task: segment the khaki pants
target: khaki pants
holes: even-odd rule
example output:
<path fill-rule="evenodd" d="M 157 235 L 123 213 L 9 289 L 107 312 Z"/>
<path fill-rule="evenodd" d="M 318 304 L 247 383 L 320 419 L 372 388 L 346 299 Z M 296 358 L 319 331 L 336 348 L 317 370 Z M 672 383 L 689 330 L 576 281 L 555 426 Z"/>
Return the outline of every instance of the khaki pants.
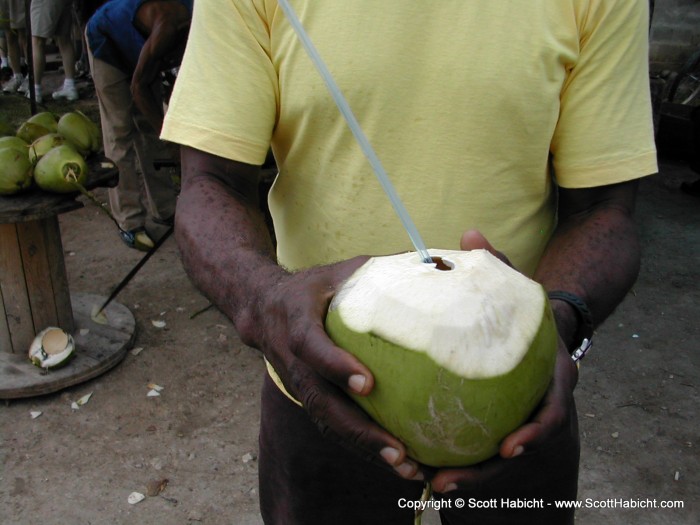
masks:
<path fill-rule="evenodd" d="M 130 75 L 107 63 L 94 57 L 88 48 L 88 55 L 95 88 L 99 103 L 105 156 L 115 164 L 119 172 L 119 182 L 117 186 L 109 189 L 109 200 L 111 209 L 121 228 L 128 231 L 144 228 L 147 215 L 159 220 L 166 220 L 173 216 L 175 210 L 176 192 L 167 170 L 156 170 L 153 165 L 154 153 L 163 149 L 162 143 L 153 129 L 135 107 L 130 90 Z"/>

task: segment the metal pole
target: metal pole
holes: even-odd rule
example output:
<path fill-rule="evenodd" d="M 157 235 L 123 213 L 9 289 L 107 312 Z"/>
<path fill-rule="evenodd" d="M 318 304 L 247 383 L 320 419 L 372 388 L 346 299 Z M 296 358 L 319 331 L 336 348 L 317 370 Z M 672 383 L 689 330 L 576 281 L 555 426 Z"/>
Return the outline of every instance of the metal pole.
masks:
<path fill-rule="evenodd" d="M 27 42 L 26 46 L 28 77 L 28 86 L 30 98 L 30 111 L 31 115 L 35 115 L 37 111 L 36 99 L 34 85 L 33 56 L 33 51 L 30 8 L 31 0 L 24 0 L 25 7 L 26 35 Z"/>

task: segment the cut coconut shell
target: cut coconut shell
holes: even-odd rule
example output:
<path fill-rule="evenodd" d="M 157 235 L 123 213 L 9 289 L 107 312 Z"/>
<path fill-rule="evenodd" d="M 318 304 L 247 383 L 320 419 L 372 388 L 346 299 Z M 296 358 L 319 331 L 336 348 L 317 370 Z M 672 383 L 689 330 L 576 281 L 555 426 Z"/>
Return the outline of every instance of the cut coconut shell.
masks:
<path fill-rule="evenodd" d="M 40 368 L 49 369 L 57 368 L 66 364 L 73 355 L 75 348 L 73 337 L 60 328 L 56 327 L 48 327 L 40 332 L 35 338 L 29 349 L 28 356 L 32 363 Z"/>

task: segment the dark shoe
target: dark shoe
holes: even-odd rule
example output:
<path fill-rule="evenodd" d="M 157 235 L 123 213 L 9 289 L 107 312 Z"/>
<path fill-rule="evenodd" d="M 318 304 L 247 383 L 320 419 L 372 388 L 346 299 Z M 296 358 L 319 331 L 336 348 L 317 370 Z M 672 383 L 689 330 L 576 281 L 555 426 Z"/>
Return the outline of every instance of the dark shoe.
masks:
<path fill-rule="evenodd" d="M 154 242 L 149 236 L 143 228 L 127 231 L 120 231 L 120 236 L 122 240 L 128 247 L 142 251 L 147 252 L 154 247 Z"/>

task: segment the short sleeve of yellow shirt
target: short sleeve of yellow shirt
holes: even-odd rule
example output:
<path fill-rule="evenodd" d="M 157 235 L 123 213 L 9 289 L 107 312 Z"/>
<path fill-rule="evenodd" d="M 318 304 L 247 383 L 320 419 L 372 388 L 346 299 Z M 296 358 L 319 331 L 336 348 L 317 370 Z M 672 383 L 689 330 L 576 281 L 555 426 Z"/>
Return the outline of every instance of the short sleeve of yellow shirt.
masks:
<path fill-rule="evenodd" d="M 657 172 L 650 107 L 647 48 L 648 0 L 540 0 L 505 2 L 491 0 L 424 2 L 356 0 L 344 2 L 295 0 L 291 3 L 340 87 L 429 248 L 458 249 L 462 231 L 477 227 L 523 271 L 531 275 L 555 226 L 553 181 L 566 188 L 581 188 L 622 182 Z M 360 254 L 378 255 L 412 249 L 409 239 L 312 63 L 274 0 L 209 0 L 196 2 L 188 46 L 163 127 L 162 138 L 227 158 L 260 165 L 271 145 L 280 171 L 268 200 L 277 233 L 279 262 L 291 269 L 332 262 Z"/>

